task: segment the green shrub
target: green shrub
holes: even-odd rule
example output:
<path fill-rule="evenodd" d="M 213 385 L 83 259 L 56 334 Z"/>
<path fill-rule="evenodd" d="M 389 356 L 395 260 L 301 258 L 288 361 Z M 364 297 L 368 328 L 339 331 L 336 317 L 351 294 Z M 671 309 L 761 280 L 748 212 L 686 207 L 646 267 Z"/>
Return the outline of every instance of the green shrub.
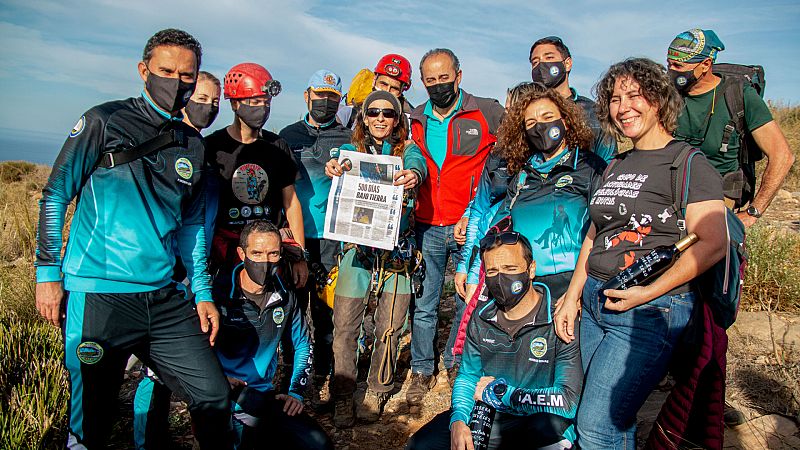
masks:
<path fill-rule="evenodd" d="M 752 310 L 773 310 L 796 311 L 800 310 L 800 254 L 800 235 L 791 231 L 766 226 L 756 225 L 748 230 L 747 239 L 747 248 L 749 259 L 743 289 L 741 309 Z"/>

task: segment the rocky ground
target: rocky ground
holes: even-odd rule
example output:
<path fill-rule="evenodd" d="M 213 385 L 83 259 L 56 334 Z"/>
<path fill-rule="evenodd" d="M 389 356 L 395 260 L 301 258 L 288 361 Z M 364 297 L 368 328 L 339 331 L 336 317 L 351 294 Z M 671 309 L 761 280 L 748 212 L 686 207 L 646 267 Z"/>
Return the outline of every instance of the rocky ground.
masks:
<path fill-rule="evenodd" d="M 783 449 L 800 448 L 800 436 L 797 425 L 800 404 L 800 316 L 765 312 L 742 312 L 729 332 L 730 344 L 728 355 L 727 401 L 742 411 L 747 420 L 745 424 L 726 430 L 725 449 Z M 407 332 L 401 339 L 401 348 L 394 394 L 388 402 L 382 418 L 375 424 L 357 424 L 354 428 L 339 430 L 333 426 L 331 414 L 313 414 L 334 440 L 337 450 L 394 450 L 403 448 L 409 436 L 437 414 L 448 409 L 450 402 L 450 390 L 445 371 L 440 367 L 436 385 L 428 395 L 419 411 L 410 411 L 404 401 L 409 377 L 410 336 Z M 800 233 L 800 192 L 781 191 L 762 221 Z M 120 413 L 122 418 L 114 433 L 114 448 L 131 448 L 132 424 L 132 395 L 138 380 L 134 370 L 122 390 Z M 173 447 L 182 449 L 191 449 L 193 440 L 185 405 L 181 402 L 174 402 L 170 421 L 173 434 Z M 654 391 L 639 414 L 639 443 L 643 442 L 668 393 L 666 389 Z M 454 310 L 452 295 L 443 299 L 440 315 L 439 335 L 446 337 Z M 365 384 L 362 379 L 356 397 L 358 402 L 364 391 Z M 366 373 L 365 365 L 361 373 Z"/>

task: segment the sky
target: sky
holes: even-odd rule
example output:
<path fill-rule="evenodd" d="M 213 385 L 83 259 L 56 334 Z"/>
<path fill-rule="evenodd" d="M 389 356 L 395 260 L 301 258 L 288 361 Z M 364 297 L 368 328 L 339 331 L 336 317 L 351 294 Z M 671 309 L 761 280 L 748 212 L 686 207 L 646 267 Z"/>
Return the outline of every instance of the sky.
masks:
<path fill-rule="evenodd" d="M 717 61 L 763 65 L 766 73 L 766 99 L 793 105 L 800 103 L 800 27 L 800 4 L 797 0 L 729 1 L 683 1 L 660 2 L 592 0 L 555 2 L 498 0 L 478 2 L 442 0 L 435 2 L 405 0 L 392 9 L 392 2 L 295 0 L 151 1 L 84 0 L 80 2 L 44 0 L 0 0 L 0 160 L 24 159 L 51 165 L 70 130 L 86 109 L 106 101 L 140 95 L 143 85 L 136 69 L 146 40 L 159 29 L 172 27 L 187 30 L 201 42 L 204 51 L 202 68 L 222 78 L 229 68 L 240 62 L 256 62 L 266 67 L 283 85 L 283 92 L 274 99 L 268 129 L 276 131 L 301 118 L 306 111 L 302 95 L 311 73 L 324 67 L 341 75 L 345 89 L 358 70 L 372 67 L 386 53 L 401 53 L 413 63 L 413 85 L 406 95 L 415 106 L 428 100 L 417 71 L 420 58 L 429 48 L 450 47 L 460 59 L 463 72 L 462 87 L 472 94 L 504 100 L 507 88 L 531 78 L 528 56 L 531 43 L 542 36 L 559 35 L 570 49 L 574 60 L 569 83 L 584 95 L 591 96 L 591 88 L 609 65 L 630 56 L 645 56 L 663 63 L 668 44 L 677 33 L 697 27 L 715 30 L 726 47 Z M 228 101 L 222 101 L 220 115 L 210 130 L 227 126 L 233 118 Z"/>

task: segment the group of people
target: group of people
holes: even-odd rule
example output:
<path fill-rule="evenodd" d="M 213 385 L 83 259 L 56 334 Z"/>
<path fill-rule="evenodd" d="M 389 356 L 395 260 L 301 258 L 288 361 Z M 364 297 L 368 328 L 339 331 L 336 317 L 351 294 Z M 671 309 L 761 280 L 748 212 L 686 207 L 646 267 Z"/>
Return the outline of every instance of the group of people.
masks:
<path fill-rule="evenodd" d="M 281 85 L 264 66 L 249 62 L 236 65 L 221 80 L 201 70 L 201 44 L 185 31 L 167 28 L 149 38 L 137 69 L 145 87 L 140 96 L 95 106 L 79 119 L 59 154 L 42 196 L 36 259 L 36 305 L 43 317 L 63 329 L 71 389 L 68 448 L 102 448 L 111 427 L 108 402 L 117 397 L 127 359 L 133 353 L 149 368 L 135 399 L 135 439 L 138 449 L 165 446 L 170 392 L 186 400 L 200 448 L 334 448 L 330 437 L 304 410 L 304 397 L 320 413 L 332 408 L 336 428 L 377 421 L 395 387 L 399 337 L 411 324 L 411 367 L 405 401 L 418 408 L 435 384 L 440 355 L 452 388 L 452 405 L 410 437 L 407 449 L 473 449 L 470 415 L 477 399 L 496 409 L 488 448 L 635 448 L 635 414 L 666 373 L 676 346 L 701 301 L 693 280 L 726 255 L 726 205 L 749 227 L 766 211 L 794 160 L 788 144 L 761 97 L 748 85 L 741 85 L 746 130 L 726 130 L 734 119 L 724 106 L 726 81 L 714 72 L 715 57 L 725 47 L 713 31 L 694 29 L 678 35 L 668 47 L 668 68 L 645 58 L 630 58 L 611 66 L 596 85 L 596 103 L 569 86 L 573 57 L 560 37 L 539 38 L 530 49 L 531 80 L 509 89 L 504 108 L 497 100 L 474 96 L 461 88 L 461 64 L 452 50 L 436 48 L 423 55 L 418 68 L 430 100 L 415 108 L 402 95 L 412 84 L 412 64 L 403 56 L 389 53 L 359 79 L 369 87 L 344 93 L 339 75 L 322 68 L 310 76 L 304 95 L 308 113 L 276 134 L 263 129 Z M 332 179 L 351 169 L 339 156 L 341 151 L 399 156 L 404 164 L 392 181 L 404 191 L 397 246 L 391 251 L 324 239 L 323 227 Z M 651 283 L 622 290 L 602 290 L 603 283 L 658 246 L 673 244 L 688 232 L 698 241 Z M 762 181 L 745 208 L 723 179 L 736 179 L 738 149 L 745 138 L 751 138 L 768 158 Z M 437 352 L 439 305 L 448 261 L 455 265 L 455 314 L 442 355 Z M 693 146 L 706 154 L 693 159 L 685 211 L 676 211 L 670 167 Z M 214 123 L 222 94 L 234 112 L 233 123 L 204 137 L 199 132 Z M 371 351 L 366 394 L 356 403 L 359 353 Z M 78 197 L 64 257 L 62 234 L 67 206 Z M 333 277 L 336 281 L 332 309 L 320 296 Z M 282 380 L 276 380 L 279 349 L 286 364 Z M 617 141 L 632 140 L 633 150 L 618 154 Z M 374 333 L 365 331 L 366 312 L 373 311 Z"/>

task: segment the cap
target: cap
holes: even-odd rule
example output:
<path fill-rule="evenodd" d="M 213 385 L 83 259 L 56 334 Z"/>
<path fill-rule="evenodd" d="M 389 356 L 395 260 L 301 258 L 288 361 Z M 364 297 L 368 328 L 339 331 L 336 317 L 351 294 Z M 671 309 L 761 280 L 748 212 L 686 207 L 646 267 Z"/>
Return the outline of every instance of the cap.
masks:
<path fill-rule="evenodd" d="M 331 71 L 325 69 L 321 69 L 314 73 L 309 80 L 308 84 L 308 88 L 316 92 L 321 92 L 325 91 L 329 92 L 333 92 L 341 96 L 342 94 L 342 86 L 340 77 Z"/>
<path fill-rule="evenodd" d="M 678 34 L 671 42 L 668 49 L 667 58 L 675 61 L 691 63 L 698 63 L 710 58 L 715 61 L 718 52 L 725 49 L 724 45 L 713 30 L 704 30 L 696 28 Z"/>

